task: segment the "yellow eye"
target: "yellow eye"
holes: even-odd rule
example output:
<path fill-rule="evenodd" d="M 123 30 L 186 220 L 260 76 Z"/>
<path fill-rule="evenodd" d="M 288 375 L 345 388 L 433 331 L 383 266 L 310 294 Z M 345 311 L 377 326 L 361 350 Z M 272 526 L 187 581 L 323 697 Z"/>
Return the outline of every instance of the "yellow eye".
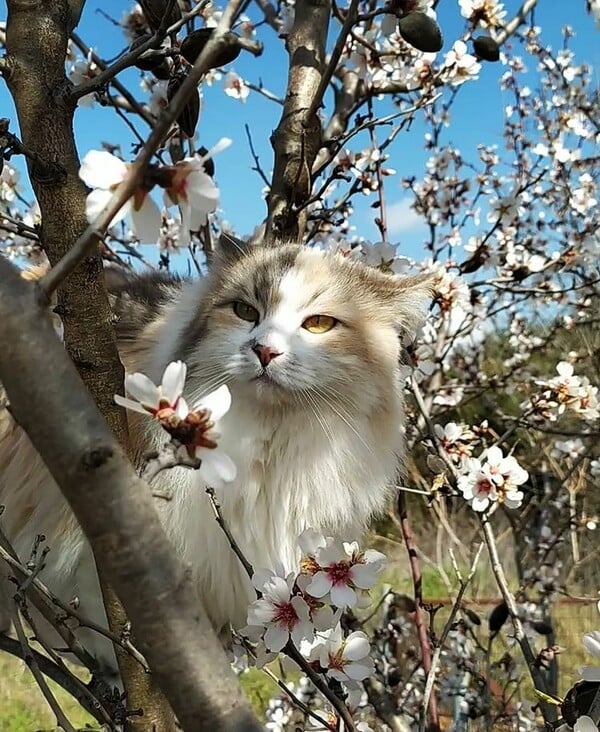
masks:
<path fill-rule="evenodd" d="M 312 333 L 317 334 L 322 334 L 327 332 L 334 328 L 339 321 L 333 317 L 325 315 L 314 315 L 309 317 L 302 323 L 302 327 Z"/>
<path fill-rule="evenodd" d="M 242 301 L 235 301 L 232 306 L 234 313 L 241 319 L 250 322 L 257 323 L 259 319 L 259 314 L 256 308 Z"/>

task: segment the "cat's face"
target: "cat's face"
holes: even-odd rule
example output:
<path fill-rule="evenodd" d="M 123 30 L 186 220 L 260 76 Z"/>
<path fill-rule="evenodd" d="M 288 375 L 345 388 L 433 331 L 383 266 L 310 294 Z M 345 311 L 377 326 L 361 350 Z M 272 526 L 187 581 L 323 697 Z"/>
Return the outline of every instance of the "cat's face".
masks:
<path fill-rule="evenodd" d="M 198 335 L 202 343 L 193 367 L 201 381 L 211 385 L 227 383 L 234 394 L 243 394 L 270 405 L 294 403 L 318 410 L 323 404 L 336 405 L 345 412 L 373 408 L 396 388 L 399 353 L 399 328 L 411 326 L 428 287 L 420 280 L 404 280 L 386 275 L 336 255 L 291 245 L 277 248 L 255 247 L 237 256 L 227 258 L 216 268 L 200 321 Z"/>

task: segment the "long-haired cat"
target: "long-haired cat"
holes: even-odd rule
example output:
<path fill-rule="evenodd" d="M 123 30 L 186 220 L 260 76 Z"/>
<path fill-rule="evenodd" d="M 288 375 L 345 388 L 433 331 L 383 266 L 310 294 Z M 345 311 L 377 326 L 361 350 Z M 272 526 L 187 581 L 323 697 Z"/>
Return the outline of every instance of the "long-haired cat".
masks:
<path fill-rule="evenodd" d="M 208 277 L 186 283 L 166 276 L 109 277 L 121 355 L 128 371 L 141 371 L 158 383 L 166 364 L 180 358 L 189 365 L 185 396 L 189 404 L 225 383 L 232 394 L 232 407 L 222 420 L 220 447 L 236 462 L 237 479 L 218 492 L 224 518 L 252 566 L 273 568 L 278 559 L 290 571 L 298 560 L 297 537 L 307 526 L 348 541 L 359 537 L 370 518 L 385 507 L 403 450 L 403 403 L 399 365 L 401 333 L 414 329 L 430 288 L 429 277 L 397 278 L 337 255 L 299 246 L 250 246 L 225 238 Z M 41 578 L 64 602 L 78 598 L 80 612 L 99 623 L 106 623 L 91 552 L 64 499 L 24 434 L 5 410 L 0 411 L 0 504 L 4 504 L 3 527 L 20 556 L 27 559 L 37 534 L 44 534 L 50 550 Z M 171 488 L 171 500 L 155 499 L 167 533 L 183 559 L 192 568 L 200 596 L 216 629 L 244 625 L 252 591 L 246 576 L 213 516 L 198 473 L 184 467 L 160 473 L 152 488 Z M 144 418 L 131 424 L 136 451 L 139 456 L 166 440 L 158 427 Z M 83 644 L 108 669 L 115 667 L 110 643 L 89 629 L 76 630 Z M 9 590 L 0 608 L 11 600 Z"/>

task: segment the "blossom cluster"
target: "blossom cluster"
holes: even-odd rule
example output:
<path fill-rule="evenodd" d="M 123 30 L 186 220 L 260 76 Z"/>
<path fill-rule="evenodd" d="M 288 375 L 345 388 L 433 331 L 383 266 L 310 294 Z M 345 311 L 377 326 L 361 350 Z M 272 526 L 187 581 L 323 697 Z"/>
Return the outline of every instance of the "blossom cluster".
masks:
<path fill-rule="evenodd" d="M 598 401 L 598 387 L 592 385 L 587 377 L 574 375 L 574 365 L 566 361 L 561 361 L 556 365 L 557 376 L 547 380 L 536 380 L 536 384 L 542 387 L 542 392 L 532 398 L 531 407 L 535 414 L 550 421 L 555 421 L 567 411 L 589 421 L 597 420 L 600 416 L 600 405 Z"/>
<path fill-rule="evenodd" d="M 489 448 L 478 458 L 467 457 L 462 466 L 462 473 L 458 479 L 458 487 L 474 511 L 483 512 L 497 507 L 498 504 L 504 504 L 507 508 L 516 509 L 521 505 L 525 494 L 518 488 L 527 481 L 529 476 L 527 472 L 512 455 L 504 456 L 500 448 L 494 446 Z"/>
<path fill-rule="evenodd" d="M 339 624 L 343 609 L 368 606 L 371 601 L 369 592 L 375 585 L 385 562 L 385 556 L 374 550 L 361 551 L 357 543 L 340 542 L 330 537 L 326 538 L 311 529 L 306 529 L 299 538 L 298 543 L 302 555 L 299 573 L 291 572 L 286 574 L 281 566 L 276 573 L 271 570 L 257 570 L 252 579 L 253 585 L 261 596 L 248 607 L 248 626 L 241 632 L 258 644 L 258 656 L 264 660 L 274 658 L 290 641 L 300 648 L 310 661 L 318 663 L 323 672 L 340 681 L 348 682 L 362 680 L 372 672 L 372 665 L 369 659 L 369 643 L 364 633 L 359 630 L 345 637 Z"/>

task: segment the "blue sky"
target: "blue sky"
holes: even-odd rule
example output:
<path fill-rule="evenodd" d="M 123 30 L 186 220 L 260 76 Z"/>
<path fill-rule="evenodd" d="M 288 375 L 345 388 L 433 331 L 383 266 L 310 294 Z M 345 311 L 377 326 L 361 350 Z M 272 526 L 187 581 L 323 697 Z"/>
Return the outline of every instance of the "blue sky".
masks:
<path fill-rule="evenodd" d="M 279 121 L 281 107 L 253 91 L 245 104 L 225 95 L 220 83 L 204 89 L 204 101 L 198 131 L 199 144 L 210 147 L 222 136 L 232 137 L 233 145 L 216 159 L 217 179 L 220 187 L 223 215 L 240 235 L 248 233 L 263 219 L 265 208 L 262 195 L 263 183 L 252 169 L 253 163 L 244 130 L 246 122 L 252 130 L 254 143 L 264 169 L 269 173 L 272 163 L 272 152 L 268 137 Z M 499 79 L 505 68 L 500 64 L 483 64 L 479 80 L 464 84 L 453 107 L 451 125 L 446 132 L 447 139 L 463 152 L 464 157 L 473 159 L 477 143 L 502 145 L 502 123 L 504 106 L 510 102 L 499 89 Z M 391 150 L 391 157 L 387 164 L 399 172 L 386 180 L 386 198 L 392 215 L 391 240 L 402 242 L 408 253 L 417 257 L 423 232 L 418 222 L 408 211 L 406 196 L 399 181 L 403 175 L 422 175 L 427 154 L 423 148 L 423 127 L 418 119 L 408 132 L 401 133 Z M 575 29 L 576 37 L 571 43 L 579 61 L 600 68 L 600 34 L 585 11 L 585 0 L 539 0 L 535 22 L 542 27 L 544 42 L 556 48 L 562 44 L 561 27 L 568 23 Z M 257 35 L 265 44 L 265 53 L 260 59 L 243 53 L 231 67 L 243 77 L 256 84 L 260 79 L 269 90 L 280 96 L 284 94 L 287 72 L 287 57 L 281 43 L 270 28 L 263 26 Z M 127 2 L 88 0 L 77 32 L 104 58 L 114 57 L 124 49 L 124 35 L 99 12 L 100 9 L 118 19 L 131 4 Z M 124 123 L 112 111 L 96 106 L 91 110 L 80 108 L 76 113 L 75 132 L 81 156 L 104 141 L 120 144 L 124 153 L 129 151 L 134 138 Z M 438 19 L 445 38 L 444 51 L 448 51 L 464 27 L 457 0 L 441 0 L 438 9 Z M 354 222 L 358 234 L 377 241 L 378 234 L 369 205 L 374 199 L 359 197 Z M 12 101 L 3 87 L 0 92 L 2 116 L 14 117 Z M 130 70 L 119 77 L 137 94 L 139 88 L 139 74 Z M 511 16 L 520 4 L 514 0 L 507 0 L 505 6 Z M 0 17 L 6 17 L 6 3 L 0 4 Z M 389 111 L 388 102 L 382 102 L 381 113 Z M 140 122 L 137 128 L 143 133 L 148 129 Z M 250 16 L 254 21 L 260 17 L 251 9 Z"/>

